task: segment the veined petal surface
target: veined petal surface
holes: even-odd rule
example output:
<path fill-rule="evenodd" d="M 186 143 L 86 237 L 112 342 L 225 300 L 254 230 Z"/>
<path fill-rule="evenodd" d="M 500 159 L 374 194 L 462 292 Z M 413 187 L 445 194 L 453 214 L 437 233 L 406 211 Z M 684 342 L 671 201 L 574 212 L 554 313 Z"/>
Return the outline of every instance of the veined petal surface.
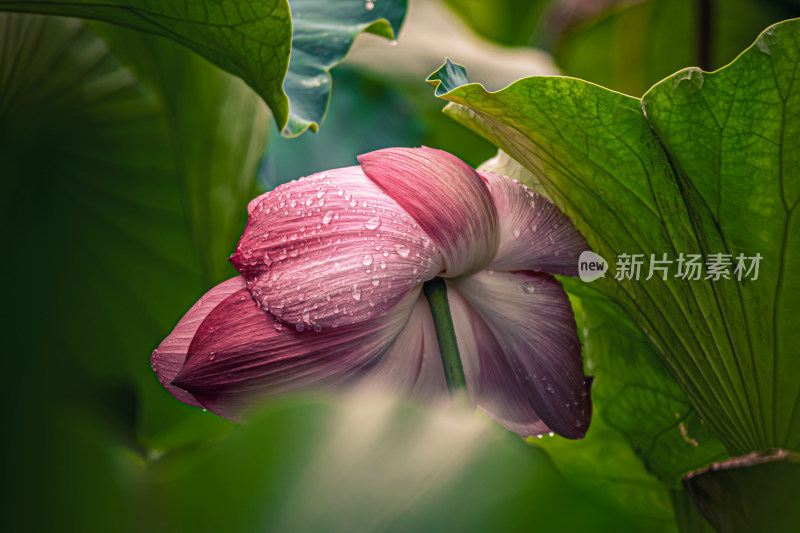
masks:
<path fill-rule="evenodd" d="M 533 408 L 525 392 L 525 387 L 530 385 L 529 380 L 520 379 L 519 375 L 512 368 L 493 332 L 489 328 L 485 321 L 452 284 L 448 284 L 448 298 L 460 355 L 463 363 L 469 396 L 475 403 L 491 417 L 506 428 L 524 437 L 541 435 L 550 431 Z"/>
<path fill-rule="evenodd" d="M 428 301 L 424 295 L 420 295 L 416 302 L 412 313 L 405 327 L 395 340 L 392 348 L 379 365 L 370 375 L 371 382 L 384 389 L 396 390 L 419 400 L 428 401 L 448 398 L 448 391 L 440 352 L 432 315 Z"/>
<path fill-rule="evenodd" d="M 498 250 L 498 220 L 497 211 L 486 184 L 474 169 L 446 151 L 424 148 L 387 148 L 359 156 L 359 161 L 366 175 L 388 195 L 393 198 L 411 215 L 440 250 L 444 261 L 444 270 L 440 275 L 444 277 L 452 277 L 476 272 L 488 265 Z"/>
<path fill-rule="evenodd" d="M 443 267 L 441 255 L 427 234 L 401 206 L 364 175 L 360 167 L 349 167 L 324 172 L 285 184 L 251 202 L 248 222 L 231 261 L 248 282 L 248 288 L 256 301 L 286 323 L 317 329 L 358 323 L 384 314 L 415 286 L 434 277 Z"/>
<path fill-rule="evenodd" d="M 361 323 L 326 329 L 319 332 L 304 327 L 301 331 L 276 319 L 253 302 L 248 290 L 243 288 L 227 297 L 203 321 L 191 342 L 185 362 L 172 384 L 188 392 L 210 410 L 226 418 L 237 420 L 243 410 L 259 399 L 277 394 L 299 390 L 329 390 L 350 384 L 367 376 L 385 357 L 392 348 L 394 341 L 407 324 L 418 299 L 422 287 L 415 287 L 384 315 Z"/>
<path fill-rule="evenodd" d="M 210 313 L 223 301 L 231 295 L 243 289 L 246 281 L 242 278 L 237 276 L 214 287 L 195 303 L 177 324 L 173 330 L 151 354 L 151 364 L 161 384 L 166 388 L 169 393 L 182 402 L 197 407 L 203 407 L 190 393 L 171 385 L 171 382 L 180 371 L 186 358 L 191 342 L 201 324 Z"/>
<path fill-rule="evenodd" d="M 529 187 L 504 176 L 489 172 L 480 172 L 481 176 L 486 179 L 499 215 L 500 241 L 498 253 L 487 268 L 506 271 L 525 270 L 571 276 L 578 276 L 578 262 L 581 252 L 591 250 L 586 241 L 574 226 L 570 218 L 559 211 L 551 201 Z"/>
<path fill-rule="evenodd" d="M 475 329 L 475 340 L 482 362 L 484 350 L 487 358 L 495 359 L 498 346 L 504 359 L 502 363 L 493 361 L 496 379 L 481 376 L 480 386 L 493 383 L 494 388 L 500 388 L 500 377 L 511 371 L 534 411 L 551 430 L 567 438 L 582 438 L 587 430 L 591 415 L 591 402 L 589 396 L 589 381 L 584 377 L 580 346 L 574 317 L 569 301 L 560 283 L 550 275 L 530 272 L 495 272 L 483 271 L 473 275 L 454 279 L 449 281 L 485 322 L 496 346 L 481 327 Z M 479 397 L 493 392 L 482 389 Z M 459 348 L 463 343 L 459 337 Z"/>

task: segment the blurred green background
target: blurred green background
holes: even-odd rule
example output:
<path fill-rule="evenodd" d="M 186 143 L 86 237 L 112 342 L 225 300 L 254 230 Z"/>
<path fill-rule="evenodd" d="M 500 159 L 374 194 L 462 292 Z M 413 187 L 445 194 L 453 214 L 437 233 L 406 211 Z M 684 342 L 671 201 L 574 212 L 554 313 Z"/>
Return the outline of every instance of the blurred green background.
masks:
<path fill-rule="evenodd" d="M 496 154 L 493 146 L 445 116 L 424 79 L 448 56 L 466 65 L 491 89 L 527 75 L 564 73 L 636 96 L 677 69 L 707 60 L 709 69 L 725 65 L 769 24 L 800 13 L 795 1 L 717 0 L 710 27 L 699 26 L 698 2 L 687 0 L 610 1 L 412 0 L 397 45 L 363 34 L 345 61 L 333 71 L 333 90 L 327 116 L 318 134 L 281 138 L 264 103 L 242 82 L 184 48 L 162 38 L 96 22 L 0 12 L 0 173 L 3 179 L 2 213 L 6 239 L 6 356 L 4 456 L 8 491 L 4 499 L 7 531 L 333 531 L 388 530 L 524 531 L 540 527 L 568 531 L 675 531 L 680 523 L 705 528 L 677 482 L 681 474 L 725 455 L 713 440 L 686 456 L 684 423 L 702 433 L 679 390 L 667 414 L 681 416 L 668 427 L 638 427 L 639 397 L 604 405 L 600 397 L 591 431 L 582 443 L 547 437 L 528 444 L 484 419 L 455 420 L 439 411 L 424 411 L 396 400 L 363 396 L 291 398 L 267 405 L 241 427 L 177 402 L 162 389 L 149 366 L 149 354 L 195 300 L 214 284 L 236 274 L 226 259 L 239 237 L 249 198 L 282 182 L 328 168 L 355 164 L 357 154 L 384 147 L 426 145 L 448 150 L 475 166 Z M 658 359 L 636 347 L 606 342 L 643 376 L 607 372 L 607 383 L 663 378 L 665 391 L 675 386 Z"/>

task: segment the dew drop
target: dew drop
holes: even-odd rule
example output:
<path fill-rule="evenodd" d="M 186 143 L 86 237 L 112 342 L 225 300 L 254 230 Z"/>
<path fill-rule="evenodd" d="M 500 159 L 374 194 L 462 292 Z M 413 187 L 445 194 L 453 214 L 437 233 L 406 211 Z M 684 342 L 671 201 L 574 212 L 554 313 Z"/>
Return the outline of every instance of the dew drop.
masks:
<path fill-rule="evenodd" d="M 361 261 L 364 266 L 368 266 L 372 264 L 373 262 L 373 258 L 370 254 L 363 256 L 362 261 Z"/>
<path fill-rule="evenodd" d="M 358 284 L 354 285 L 351 291 L 352 296 L 354 300 L 359 301 L 361 298 L 361 289 L 356 285 Z"/>
<path fill-rule="evenodd" d="M 520 235 L 520 230 L 517 228 L 513 228 L 511 234 L 516 238 L 518 238 Z"/>
<path fill-rule="evenodd" d="M 327 211 L 324 216 L 322 220 L 323 224 L 329 224 L 332 220 L 334 215 L 333 211 Z"/>
<path fill-rule="evenodd" d="M 381 221 L 379 217 L 372 217 L 365 223 L 365 227 L 369 230 L 373 230 L 377 229 L 380 225 Z"/>
<path fill-rule="evenodd" d="M 488 269 L 487 268 L 486 273 L 489 277 L 490 276 L 494 275 L 494 270 Z"/>
<path fill-rule="evenodd" d="M 372 285 L 374 286 L 378 286 L 380 282 L 380 278 L 377 276 L 373 276 L 372 281 Z"/>
<path fill-rule="evenodd" d="M 370 11 L 374 9 L 374 2 L 370 0 L 367 0 L 365 7 L 366 10 Z"/>
<path fill-rule="evenodd" d="M 401 244 L 395 246 L 395 249 L 398 254 L 402 257 L 408 257 L 410 253 L 410 249 L 406 246 Z"/>
<path fill-rule="evenodd" d="M 532 283 L 528 282 L 524 282 L 521 287 L 522 287 L 523 292 L 527 294 L 533 294 L 535 291 L 535 287 Z"/>

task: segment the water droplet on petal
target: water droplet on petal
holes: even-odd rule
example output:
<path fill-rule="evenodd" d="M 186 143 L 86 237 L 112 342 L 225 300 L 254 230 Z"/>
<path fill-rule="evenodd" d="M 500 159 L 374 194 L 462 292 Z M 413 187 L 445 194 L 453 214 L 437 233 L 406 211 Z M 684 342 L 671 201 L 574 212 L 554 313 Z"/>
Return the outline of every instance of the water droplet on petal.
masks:
<path fill-rule="evenodd" d="M 299 321 L 298 321 L 296 325 L 296 330 L 298 331 L 302 331 L 305 329 L 305 325 L 303 322 Z"/>
<path fill-rule="evenodd" d="M 373 262 L 373 258 L 370 254 L 363 256 L 362 261 L 361 261 L 364 266 L 368 266 L 372 264 Z"/>
<path fill-rule="evenodd" d="M 516 238 L 518 238 L 520 234 L 520 230 L 517 228 L 513 228 L 511 234 Z"/>
<path fill-rule="evenodd" d="M 410 253 L 410 249 L 406 246 L 401 244 L 395 246 L 395 249 L 398 254 L 402 257 L 408 257 Z"/>
<path fill-rule="evenodd" d="M 369 11 L 373 10 L 375 6 L 374 7 L 374 2 L 370 0 L 367 0 L 367 1 L 365 5 L 365 9 Z"/>
<path fill-rule="evenodd" d="M 322 220 L 323 224 L 329 224 L 332 220 L 334 215 L 333 211 L 327 211 L 324 216 Z"/>
<path fill-rule="evenodd" d="M 487 268 L 486 273 L 489 277 L 490 276 L 494 275 L 494 270 L 488 269 Z"/>
<path fill-rule="evenodd" d="M 361 299 L 361 289 L 356 285 L 358 284 L 354 285 L 351 291 L 351 292 L 353 299 L 357 301 Z"/>
<path fill-rule="evenodd" d="M 531 294 L 535 292 L 535 287 L 532 283 L 528 282 L 524 282 L 521 287 L 522 287 L 523 292 L 527 294 Z"/>

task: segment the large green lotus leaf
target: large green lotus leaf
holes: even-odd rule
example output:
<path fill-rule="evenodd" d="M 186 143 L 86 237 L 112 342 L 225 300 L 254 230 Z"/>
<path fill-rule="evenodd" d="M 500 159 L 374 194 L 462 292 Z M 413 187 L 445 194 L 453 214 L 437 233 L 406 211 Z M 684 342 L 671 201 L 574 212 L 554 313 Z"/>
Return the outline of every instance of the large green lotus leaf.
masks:
<path fill-rule="evenodd" d="M 655 86 L 643 98 L 643 110 L 671 158 L 678 186 L 691 213 L 692 228 L 704 253 L 713 251 L 762 257 L 759 279 L 745 283 L 721 283 L 714 285 L 717 304 L 713 310 L 722 318 L 731 346 L 721 354 L 733 378 L 744 384 L 743 410 L 751 413 L 753 429 L 760 437 L 757 448 L 778 447 L 800 450 L 800 367 L 797 363 L 798 350 L 794 343 L 800 308 L 800 220 L 795 213 L 800 197 L 800 154 L 797 149 L 800 132 L 800 86 L 795 81 L 800 60 L 800 19 L 773 26 L 762 34 L 757 42 L 731 65 L 710 75 L 697 69 L 685 69 Z"/>
<path fill-rule="evenodd" d="M 572 441 L 556 436 L 545 436 L 529 439 L 530 443 L 548 452 L 550 458 L 567 479 L 621 510 L 636 517 L 653 530 L 671 531 L 675 529 L 675 518 L 668 489 L 650 472 L 645 467 L 640 457 L 635 454 L 628 440 L 618 431 L 609 425 L 596 410 L 589 431 L 584 439 Z"/>
<path fill-rule="evenodd" d="M 321 2 L 310 0 L 265 0 L 254 2 L 247 0 L 203 0 L 199 1 L 117 0 L 98 2 L 87 0 L 38 0 L 28 1 L 0 0 L 0 10 L 5 10 L 71 16 L 104 21 L 166 37 L 191 49 L 216 65 L 242 78 L 268 103 L 284 136 L 297 136 L 309 128 L 316 131 L 324 116 L 331 90 L 329 70 L 344 57 L 358 34 L 365 31 L 391 38 L 397 33 L 405 13 L 406 0 L 339 0 L 335 2 Z"/>
<path fill-rule="evenodd" d="M 642 459 L 647 470 L 671 488 L 678 488 L 682 477 L 687 471 L 696 469 L 727 457 L 724 447 L 701 420 L 681 389 L 659 357 L 654 345 L 646 336 L 612 301 L 587 294 L 580 298 L 578 307 L 582 317 L 583 342 L 588 373 L 595 376 L 592 393 L 593 402 L 598 414 L 605 422 L 625 436 L 633 449 Z M 577 281 L 566 284 L 572 294 L 581 294 Z"/>
<path fill-rule="evenodd" d="M 800 447 L 800 410 L 796 409 L 800 384 L 786 333 L 792 319 L 800 285 L 786 265 L 797 264 L 790 214 L 798 188 L 798 166 L 790 164 L 796 155 L 785 147 L 797 134 L 797 93 L 790 83 L 797 65 L 798 21 L 788 21 L 770 28 L 731 65 L 714 74 L 685 71 L 657 85 L 645 99 L 646 119 L 641 101 L 576 79 L 543 77 L 525 78 L 493 94 L 476 84 L 463 84 L 465 74 L 450 63 L 431 77 L 439 96 L 451 102 L 446 111 L 499 146 L 534 173 L 549 196 L 571 216 L 594 250 L 610 261 L 610 275 L 591 284 L 592 289 L 615 302 L 647 334 L 706 424 L 732 454 L 776 446 L 792 449 Z M 742 282 L 735 279 L 684 281 L 671 276 L 617 280 L 615 260 L 622 253 L 639 253 L 676 260 L 681 253 L 762 255 L 760 279 Z M 707 200 L 709 188 L 724 192 Z M 673 146 L 680 146 L 684 152 L 671 153 Z M 739 213 L 720 220 L 720 214 Z"/>
<path fill-rule="evenodd" d="M 687 491 L 700 511 L 719 533 L 745 533 L 753 531 L 791 531 L 796 529 L 800 513 L 796 503 L 800 484 L 800 455 L 782 450 L 771 450 L 766 452 L 754 453 L 720 462 L 687 475 L 684 481 Z"/>
<path fill-rule="evenodd" d="M 246 202 L 260 192 L 252 175 L 264 154 L 269 126 L 269 113 L 261 100 L 238 79 L 211 65 L 204 59 L 166 40 L 116 26 L 94 23 L 93 27 L 105 38 L 115 56 L 129 67 L 158 96 L 166 123 L 167 143 L 173 159 L 192 236 L 192 241 L 206 287 L 226 277 L 232 272 L 226 258 L 231 252 L 237 234 L 246 215 Z"/>
<path fill-rule="evenodd" d="M 16 458 L 8 472 L 23 523 L 14 530 L 45 530 L 35 525 L 51 519 L 77 523 L 81 531 L 107 531 L 110 523 L 130 523 L 123 509 L 127 488 L 119 485 L 116 461 L 109 455 L 115 447 L 159 451 L 223 436 L 232 424 L 177 402 L 163 390 L 149 366 L 148 355 L 198 297 L 212 284 L 236 273 L 224 263 L 227 251 L 237 238 L 254 183 L 259 152 L 265 146 L 269 115 L 259 97 L 242 82 L 175 44 L 153 36 L 141 36 L 142 43 L 128 42 L 126 55 L 138 74 L 120 64 L 104 41 L 79 20 L 28 15 L 2 14 L 0 18 L 0 165 L 5 188 L 0 211 L 8 248 L 16 260 L 5 262 L 6 298 L 14 304 L 14 314 L 6 319 L 9 380 L 3 389 L 14 406 L 7 415 L 15 437 L 4 440 L 5 453 Z M 197 91 L 178 103 L 165 88 L 174 76 Z M 191 153 L 203 158 L 196 162 L 185 160 Z M 91 513 L 81 502 L 93 502 Z"/>

